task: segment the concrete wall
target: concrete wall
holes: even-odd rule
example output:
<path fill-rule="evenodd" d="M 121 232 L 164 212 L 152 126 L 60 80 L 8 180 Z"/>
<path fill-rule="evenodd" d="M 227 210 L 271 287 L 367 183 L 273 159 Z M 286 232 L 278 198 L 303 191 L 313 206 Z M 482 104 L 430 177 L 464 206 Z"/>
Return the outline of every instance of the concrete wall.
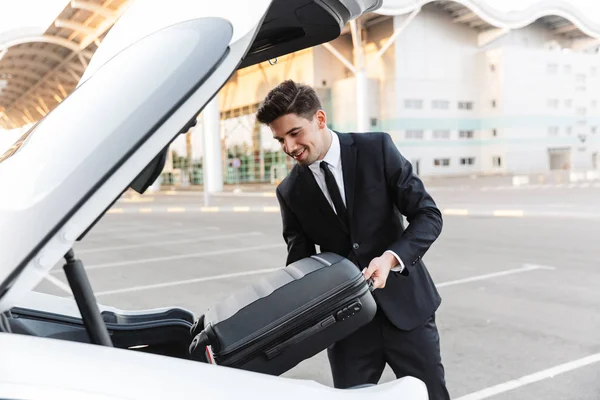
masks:
<path fill-rule="evenodd" d="M 421 175 L 441 175 L 545 172 L 549 170 L 549 150 L 564 147 L 571 148 L 572 169 L 587 169 L 592 167 L 593 154 L 599 150 L 600 138 L 600 95 L 600 73 L 600 60 L 597 55 L 556 50 L 567 41 L 557 40 L 547 27 L 537 23 L 509 33 L 484 47 L 478 47 L 478 32 L 464 25 L 454 24 L 446 13 L 433 7 L 425 7 L 395 42 L 395 72 L 387 77 L 386 87 L 394 87 L 393 102 L 382 104 L 382 129 L 391 133 L 402 153 L 409 159 L 418 164 Z M 394 25 L 398 27 L 407 16 L 394 17 Z M 586 135 L 584 144 L 579 135 Z"/>
<path fill-rule="evenodd" d="M 570 167 L 579 170 L 592 168 L 592 154 L 600 149 L 598 106 L 600 99 L 600 79 L 596 71 L 600 68 L 600 62 L 595 55 L 544 49 L 533 49 L 511 46 L 502 47 L 505 76 L 502 123 L 505 127 L 503 140 L 507 143 L 507 159 L 510 172 L 537 172 L 550 170 L 549 151 L 557 149 L 567 149 L 570 153 Z"/>
<path fill-rule="evenodd" d="M 534 23 L 519 29 L 509 31 L 509 32 L 488 45 L 488 47 L 494 48 L 504 46 L 513 46 L 532 49 L 539 49 L 550 46 L 553 41 L 563 47 L 567 46 L 571 43 L 569 41 L 553 34 L 547 26 L 540 22 L 534 22 Z"/>
<path fill-rule="evenodd" d="M 465 26 L 454 24 L 446 13 L 433 7 L 424 7 L 398 38 L 395 45 L 396 66 L 395 75 L 386 84 L 394 88 L 396 109 L 387 113 L 394 116 L 382 121 L 382 128 L 392 134 L 401 152 L 410 160 L 419 164 L 419 174 L 427 175 L 471 174 L 480 171 L 481 155 L 477 139 L 481 138 L 478 117 L 481 109 L 483 55 L 477 45 L 477 32 Z M 399 16 L 394 19 L 394 26 L 400 26 L 407 16 Z M 460 131 L 472 131 L 473 138 L 460 138 Z M 461 164 L 461 158 L 470 160 L 475 159 L 473 164 Z"/>

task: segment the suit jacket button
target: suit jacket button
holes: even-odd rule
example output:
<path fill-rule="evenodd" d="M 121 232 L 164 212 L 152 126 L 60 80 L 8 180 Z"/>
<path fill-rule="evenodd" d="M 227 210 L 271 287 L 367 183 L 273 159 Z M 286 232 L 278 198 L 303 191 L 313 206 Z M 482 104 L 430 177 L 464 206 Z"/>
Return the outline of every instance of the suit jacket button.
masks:
<path fill-rule="evenodd" d="M 358 243 L 354 243 L 352 246 L 354 250 L 357 250 L 359 248 L 359 244 Z"/>

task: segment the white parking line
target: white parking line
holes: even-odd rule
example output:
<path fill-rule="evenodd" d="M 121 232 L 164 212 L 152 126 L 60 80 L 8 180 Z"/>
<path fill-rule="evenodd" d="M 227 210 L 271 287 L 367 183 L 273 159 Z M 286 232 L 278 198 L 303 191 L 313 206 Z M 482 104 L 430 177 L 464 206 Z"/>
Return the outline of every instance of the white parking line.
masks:
<path fill-rule="evenodd" d="M 248 233 L 243 233 L 206 237 L 202 237 L 169 241 L 152 242 L 118 246 L 95 248 L 79 250 L 78 249 L 77 254 L 84 254 L 108 251 L 122 250 L 138 248 L 157 246 L 178 244 L 187 243 L 193 243 L 205 241 L 230 239 L 240 237 L 257 236 L 263 234 L 259 232 L 246 232 Z"/>
<path fill-rule="evenodd" d="M 62 282 L 62 281 L 55 277 L 49 274 L 46 274 L 44 278 L 57 287 L 63 291 L 71 295 L 73 294 L 71 290 L 69 285 Z"/>
<path fill-rule="evenodd" d="M 92 265 L 85 267 L 86 270 L 90 270 L 113 267 L 141 264 L 147 264 L 156 262 L 178 260 L 190 258 L 197 258 L 216 255 L 228 254 L 264 250 L 275 248 L 280 248 L 285 249 L 285 244 L 277 243 L 279 244 L 275 244 L 247 247 L 241 247 L 205 252 L 193 253 L 168 256 L 152 258 L 131 260 L 109 263 Z"/>
<path fill-rule="evenodd" d="M 111 239 L 128 238 L 138 238 L 165 235 L 189 233 L 196 232 L 200 233 L 200 232 L 208 230 L 213 231 L 217 231 L 221 229 L 217 227 L 207 227 L 199 226 L 196 228 L 174 229 L 168 230 L 161 230 L 160 227 L 146 228 L 142 228 L 138 229 L 138 233 L 126 233 L 114 235 L 109 236 Z M 107 239 L 105 236 L 99 237 L 93 235 L 93 230 L 90 233 L 91 238 L 86 239 L 86 243 L 93 242 L 103 241 Z"/>
<path fill-rule="evenodd" d="M 545 266 L 530 264 L 525 264 L 520 268 L 507 270 L 486 274 L 455 280 L 451 281 L 443 282 L 437 285 L 438 288 L 460 284 L 465 283 L 489 279 L 497 277 L 521 273 L 536 270 L 554 270 L 554 267 Z"/>
<path fill-rule="evenodd" d="M 146 222 L 142 222 L 134 220 L 130 220 L 117 223 L 111 222 L 107 222 L 102 220 L 91 229 L 94 233 L 102 234 L 115 233 L 127 231 L 136 231 L 146 229 L 156 229 L 156 225 Z M 176 228 L 180 228 L 185 225 L 181 222 L 176 222 L 175 221 L 163 224 L 162 226 L 165 228 L 175 229 Z M 207 229 L 211 229 L 215 227 L 205 227 Z"/>
<path fill-rule="evenodd" d="M 125 226 L 121 226 L 109 228 L 93 227 L 89 234 L 103 234 L 101 235 L 107 234 L 127 232 L 136 231 L 147 229 L 151 229 L 151 226 L 134 226 L 129 225 Z"/>
<path fill-rule="evenodd" d="M 269 269 L 265 269 L 257 270 L 235 273 L 212 276 L 187 280 L 177 281 L 151 285 L 147 285 L 113 290 L 103 291 L 95 293 L 96 296 L 108 295 L 133 292 L 138 291 L 168 287 L 183 285 L 208 281 L 240 277 L 267 273 L 275 271 L 281 268 L 271 268 Z"/>
<path fill-rule="evenodd" d="M 522 210 L 494 210 L 492 215 L 499 217 L 520 217 L 524 216 L 524 211 Z"/>
<path fill-rule="evenodd" d="M 469 213 L 468 209 L 444 209 L 443 212 L 446 215 L 465 216 L 469 215 Z"/>
<path fill-rule="evenodd" d="M 270 269 L 265 269 L 242 272 L 229 274 L 212 276 L 193 279 L 175 281 L 162 283 L 158 284 L 138 286 L 120 289 L 104 291 L 95 293 L 97 295 L 106 295 L 139 291 L 183 285 L 208 281 L 238 277 L 266 273 L 274 271 L 280 268 L 274 268 Z M 476 281 L 484 280 L 507 275 L 543 269 L 550 270 L 555 268 L 530 264 L 526 264 L 521 268 L 508 270 L 456 280 L 443 282 L 435 286 L 439 288 L 461 284 Z"/>
<path fill-rule="evenodd" d="M 600 362 L 600 352 L 592 355 L 572 361 L 544 370 L 509 381 L 487 388 L 481 390 L 461 397 L 455 400 L 480 400 L 513 390 L 526 385 L 554 377 L 561 374 L 599 362 Z"/>

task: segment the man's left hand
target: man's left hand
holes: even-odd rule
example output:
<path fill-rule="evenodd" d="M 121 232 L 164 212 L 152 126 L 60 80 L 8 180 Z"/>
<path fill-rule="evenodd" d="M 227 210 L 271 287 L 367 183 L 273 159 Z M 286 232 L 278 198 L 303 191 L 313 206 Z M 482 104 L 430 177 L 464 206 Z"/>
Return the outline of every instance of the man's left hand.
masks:
<path fill-rule="evenodd" d="M 363 273 L 366 279 L 373 278 L 373 289 L 384 288 L 390 271 L 398 262 L 392 254 L 388 253 L 384 253 L 382 256 L 374 258 L 366 269 L 363 270 Z"/>

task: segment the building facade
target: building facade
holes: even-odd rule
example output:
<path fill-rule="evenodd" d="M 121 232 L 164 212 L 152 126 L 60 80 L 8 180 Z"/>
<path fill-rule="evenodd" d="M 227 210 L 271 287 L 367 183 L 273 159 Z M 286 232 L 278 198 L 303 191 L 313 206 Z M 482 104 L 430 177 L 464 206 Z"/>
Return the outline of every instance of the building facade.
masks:
<path fill-rule="evenodd" d="M 600 59 L 597 42 L 564 17 L 546 16 L 513 29 L 494 26 L 458 2 L 434 1 L 400 15 L 366 15 L 359 23 L 361 44 L 348 32 L 326 46 L 319 46 L 238 71 L 219 93 L 225 183 L 277 181 L 289 171 L 293 162 L 281 152 L 269 129 L 256 123 L 254 115 L 260 103 L 271 88 L 287 78 L 312 85 L 321 97 L 331 128 L 343 131 L 357 131 L 357 100 L 367 111 L 369 131 L 387 131 L 420 176 L 430 176 L 546 173 L 553 171 L 587 171 L 600 169 Z M 364 54 L 367 89 L 363 98 L 357 98 L 357 76 L 348 64 L 356 65 L 359 50 Z M 202 154 L 201 123 L 193 133 L 194 157 Z M 179 153 L 185 152 L 184 138 L 173 144 Z"/>

